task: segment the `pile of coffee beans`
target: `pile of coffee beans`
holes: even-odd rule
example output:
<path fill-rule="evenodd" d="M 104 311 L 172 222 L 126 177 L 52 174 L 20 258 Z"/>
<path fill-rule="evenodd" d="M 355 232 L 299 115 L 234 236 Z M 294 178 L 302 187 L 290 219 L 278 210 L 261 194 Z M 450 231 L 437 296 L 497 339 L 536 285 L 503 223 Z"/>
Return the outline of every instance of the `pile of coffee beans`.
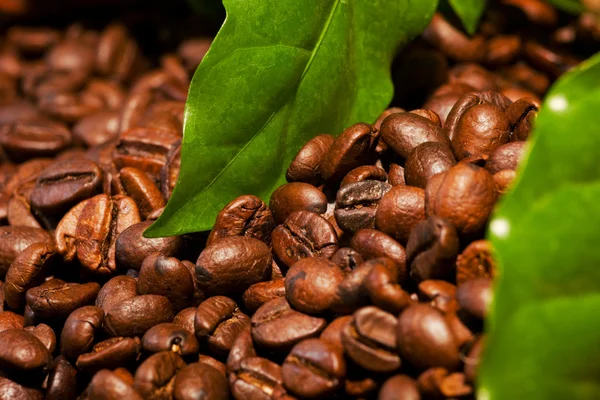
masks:
<path fill-rule="evenodd" d="M 141 236 L 159 215 L 171 194 L 179 173 L 183 112 L 190 77 L 210 45 L 210 38 L 188 38 L 173 52 L 156 60 L 146 59 L 124 26 L 112 23 L 99 33 L 76 24 L 64 29 L 12 27 L 0 39 L 0 399 L 370 399 L 418 399 L 473 398 L 478 363 L 484 345 L 483 326 L 492 295 L 491 288 L 496 271 L 491 246 L 483 237 L 494 205 L 511 184 L 545 91 L 556 77 L 579 62 L 583 55 L 562 53 L 558 41 L 575 49 L 587 49 L 594 31 L 584 30 L 580 20 L 557 25 L 564 17 L 541 0 L 505 1 L 489 9 L 477 35 L 469 38 L 439 13 L 421 38 L 400 56 L 399 66 L 412 59 L 411 71 L 434 72 L 406 89 L 421 87 L 424 106 L 408 111 L 397 107 L 387 110 L 373 123 L 356 123 L 337 136 L 322 133 L 305 144 L 287 170 L 287 183 L 276 190 L 268 203 L 250 194 L 232 200 L 220 213 L 211 233 L 153 239 Z M 546 45 L 522 32 L 512 32 L 506 18 L 517 14 L 540 32 L 548 31 Z"/>

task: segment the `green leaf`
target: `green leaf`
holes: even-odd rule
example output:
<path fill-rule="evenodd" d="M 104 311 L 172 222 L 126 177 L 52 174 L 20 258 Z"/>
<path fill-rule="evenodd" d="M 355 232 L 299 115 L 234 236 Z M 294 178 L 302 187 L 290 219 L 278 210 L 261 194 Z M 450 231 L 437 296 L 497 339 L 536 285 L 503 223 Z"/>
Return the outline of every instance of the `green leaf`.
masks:
<path fill-rule="evenodd" d="M 486 350 L 480 372 L 479 399 L 489 400 L 504 399 L 600 399 L 600 317 L 600 247 L 598 243 L 598 228 L 600 220 L 600 164 L 598 157 L 600 146 L 600 53 L 556 82 L 548 95 L 538 116 L 530 151 L 514 188 L 503 200 L 490 224 L 489 236 L 493 243 L 500 266 L 500 276 L 487 328 Z"/>
<path fill-rule="evenodd" d="M 267 200 L 274 189 L 285 182 L 285 170 L 304 142 L 322 132 L 336 134 L 355 122 L 363 121 L 372 122 L 391 100 L 393 90 L 390 73 L 391 62 L 397 49 L 426 27 L 436 7 L 437 0 L 226 0 L 227 19 L 193 78 L 186 106 L 182 160 L 179 182 L 163 214 L 145 233 L 148 237 L 167 236 L 210 229 L 220 209 L 240 194 L 253 194 Z"/>
<path fill-rule="evenodd" d="M 472 36 L 475 32 L 486 4 L 486 0 L 449 0 L 450 5 L 456 14 L 460 19 L 467 32 Z"/>
<path fill-rule="evenodd" d="M 585 8 L 582 3 L 578 0 L 546 0 L 551 4 L 565 12 L 577 15 L 585 11 Z"/>

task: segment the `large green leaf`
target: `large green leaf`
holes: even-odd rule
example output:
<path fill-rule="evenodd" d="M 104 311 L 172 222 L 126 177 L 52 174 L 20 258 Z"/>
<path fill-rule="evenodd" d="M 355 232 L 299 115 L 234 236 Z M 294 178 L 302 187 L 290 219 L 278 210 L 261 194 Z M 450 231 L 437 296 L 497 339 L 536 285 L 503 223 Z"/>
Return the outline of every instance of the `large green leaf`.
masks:
<path fill-rule="evenodd" d="M 235 197 L 244 194 L 255 194 L 267 200 L 273 190 L 284 182 L 285 170 L 301 146 L 312 137 L 321 132 L 336 134 L 353 123 L 361 121 L 372 122 L 391 100 L 393 89 L 390 74 L 391 62 L 397 48 L 426 27 L 437 5 L 437 0 L 225 0 L 227 19 L 193 78 L 186 106 L 181 170 L 178 184 L 163 214 L 146 233 L 149 237 L 166 236 L 210 229 L 220 209 Z"/>
<path fill-rule="evenodd" d="M 467 32 L 472 36 L 476 31 L 476 29 L 486 4 L 486 0 L 449 0 L 449 3 L 456 14 L 460 19 Z"/>
<path fill-rule="evenodd" d="M 514 190 L 504 198 L 491 223 L 489 235 L 496 250 L 501 269 L 494 302 L 487 327 L 489 335 L 486 344 L 486 351 L 480 373 L 479 400 L 512 399 L 600 399 L 600 247 L 598 243 L 600 220 L 600 99 L 600 53 L 562 78 L 550 91 L 539 114 L 530 151 Z"/>

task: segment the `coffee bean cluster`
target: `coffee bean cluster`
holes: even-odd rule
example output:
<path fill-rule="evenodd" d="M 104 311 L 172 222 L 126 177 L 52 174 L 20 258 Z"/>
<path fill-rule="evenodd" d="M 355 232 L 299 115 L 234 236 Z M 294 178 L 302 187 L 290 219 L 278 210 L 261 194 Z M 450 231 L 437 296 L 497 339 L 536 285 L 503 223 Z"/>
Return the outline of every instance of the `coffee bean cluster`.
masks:
<path fill-rule="evenodd" d="M 478 35 L 470 39 L 437 14 L 418 45 L 410 49 L 405 58 L 436 54 L 451 68 L 420 109 L 390 108 L 373 123 L 355 123 L 336 137 L 320 133 L 301 148 L 286 172 L 287 183 L 276 190 L 268 203 L 253 195 L 236 197 L 219 213 L 212 232 L 155 239 L 143 238 L 143 232 L 159 216 L 171 194 L 179 173 L 183 111 L 190 77 L 210 45 L 210 39 L 196 38 L 183 41 L 177 51 L 152 62 L 144 57 L 123 25 L 112 24 L 99 33 L 74 24 L 65 30 L 13 27 L 1 38 L 0 63 L 0 399 L 325 399 L 418 399 L 473 398 L 478 363 L 484 345 L 483 326 L 492 295 L 492 280 L 497 274 L 489 242 L 482 238 L 495 204 L 511 185 L 547 85 L 571 64 L 514 35 L 506 34 L 490 9 Z M 535 24 L 556 29 L 557 12 L 538 0 L 503 2 L 520 11 Z M 545 55 L 545 61 L 526 63 L 530 54 Z"/>

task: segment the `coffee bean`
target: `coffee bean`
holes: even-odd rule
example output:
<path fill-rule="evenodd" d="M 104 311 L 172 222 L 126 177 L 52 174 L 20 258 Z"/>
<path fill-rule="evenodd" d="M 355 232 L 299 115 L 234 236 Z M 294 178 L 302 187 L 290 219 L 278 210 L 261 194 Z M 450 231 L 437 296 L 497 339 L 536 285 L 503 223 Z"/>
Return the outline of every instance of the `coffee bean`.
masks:
<path fill-rule="evenodd" d="M 485 336 L 483 335 L 477 338 L 471 345 L 467 355 L 464 360 L 464 373 L 466 381 L 470 384 L 474 384 L 476 380 L 479 365 L 485 346 Z"/>
<path fill-rule="evenodd" d="M 228 373 L 232 373 L 238 370 L 242 362 L 243 361 L 248 358 L 255 357 L 256 353 L 253 344 L 250 327 L 247 327 L 239 334 L 233 343 L 228 355 L 226 367 Z"/>
<path fill-rule="evenodd" d="M 252 337 L 258 346 L 274 351 L 283 352 L 290 349 L 297 343 L 305 339 L 313 337 L 317 337 L 327 324 L 325 319 L 310 316 L 297 311 L 292 310 L 285 298 L 278 298 L 266 303 L 255 312 L 251 319 L 252 332 Z"/>
<path fill-rule="evenodd" d="M 380 382 L 371 377 L 363 377 L 369 372 L 359 367 L 355 367 L 348 371 L 349 375 L 344 382 L 344 390 L 346 395 L 352 398 L 374 398 L 377 394 L 378 389 L 381 384 Z"/>
<path fill-rule="evenodd" d="M 506 113 L 510 126 L 513 140 L 526 140 L 531 132 L 540 107 L 540 102 L 536 98 L 526 97 L 516 101 L 506 109 Z"/>
<path fill-rule="evenodd" d="M 43 283 L 44 279 L 58 264 L 58 259 L 56 249 L 52 245 L 45 243 L 34 243 L 22 251 L 14 260 L 9 268 L 5 278 L 5 283 L 2 287 L 6 302 L 11 308 L 17 309 L 22 307 L 25 303 L 25 295 L 28 290 Z"/>
<path fill-rule="evenodd" d="M 381 135 L 383 139 L 396 153 L 405 158 L 409 155 L 412 150 L 419 145 L 426 142 L 434 142 L 439 143 L 447 147 L 450 145 L 448 138 L 444 135 L 440 126 L 426 118 L 412 113 L 399 113 L 388 116 L 383 122 L 381 128 Z"/>
<path fill-rule="evenodd" d="M 364 261 L 363 257 L 355 250 L 349 247 L 342 247 L 337 250 L 331 258 L 331 261 L 340 266 L 343 272 L 348 273 L 354 269 Z"/>
<path fill-rule="evenodd" d="M 26 332 L 30 333 L 41 341 L 51 354 L 53 353 L 56 348 L 57 342 L 56 335 L 53 329 L 49 326 L 43 323 L 41 323 L 36 326 L 26 326 L 23 328 Z"/>
<path fill-rule="evenodd" d="M 193 363 L 181 369 L 175 377 L 173 388 L 173 395 L 176 400 L 191 400 L 205 397 L 204 398 L 212 400 L 229 400 L 229 386 L 225 377 L 216 369 L 208 365 L 200 363 Z"/>
<path fill-rule="evenodd" d="M 351 240 L 351 246 L 366 260 L 373 258 L 384 257 L 389 258 L 395 262 L 398 270 L 398 282 L 402 283 L 407 279 L 406 262 L 406 253 L 404 247 L 392 238 L 384 233 L 374 229 L 363 229 L 356 233 Z"/>
<path fill-rule="evenodd" d="M 306 143 L 300 150 L 290 165 L 286 173 L 286 178 L 288 182 L 304 182 L 313 185 L 319 185 L 322 181 L 322 177 L 320 167 L 335 139 L 332 135 L 323 134 L 315 137 Z"/>
<path fill-rule="evenodd" d="M 59 279 L 51 279 L 36 287 L 29 289 L 26 294 L 26 302 L 38 319 L 55 322 L 66 319 L 70 313 L 78 308 L 86 305 L 93 304 L 100 289 L 100 285 L 94 282 L 82 283 L 66 282 Z"/>
<path fill-rule="evenodd" d="M 137 283 L 136 279 L 129 276 L 122 275 L 111 278 L 107 283 L 105 283 L 98 293 L 95 303 L 95 305 L 103 309 L 106 314 L 113 306 L 114 306 L 125 300 L 133 298 L 137 295 Z"/>
<path fill-rule="evenodd" d="M 263 305 L 271 300 L 281 297 L 284 297 L 286 293 L 285 286 L 285 279 L 276 279 L 268 281 L 256 283 L 250 286 L 243 294 L 243 300 L 244 308 L 253 313 L 254 312 Z"/>
<path fill-rule="evenodd" d="M 365 228 L 373 228 L 375 223 L 375 216 L 380 202 L 384 195 L 392 189 L 391 185 L 387 183 L 373 180 L 366 180 L 358 182 L 347 184 L 338 191 L 336 198 L 336 203 L 334 215 L 337 223 L 344 231 L 352 233 Z"/>
<path fill-rule="evenodd" d="M 239 236 L 231 236 L 220 240 L 207 247 L 200 255 L 196 263 L 196 275 L 199 287 L 207 292 L 217 294 L 240 293 L 253 284 L 267 279 L 270 275 L 271 271 L 272 256 L 269 247 L 263 242 L 254 238 Z"/>
<path fill-rule="evenodd" d="M 2 311 L 0 314 L 0 332 L 5 331 L 11 329 L 22 329 L 24 326 L 24 317 L 18 314 L 16 314 L 10 311 Z"/>
<path fill-rule="evenodd" d="M 185 329 L 190 333 L 195 334 L 194 319 L 195 319 L 196 307 L 189 307 L 180 311 L 174 318 L 172 322 L 177 325 Z"/>
<path fill-rule="evenodd" d="M 73 311 L 67 319 L 62 330 L 61 337 L 61 354 L 70 359 L 76 359 L 80 355 L 87 352 L 91 349 L 93 343 L 96 335 L 101 327 L 104 320 L 104 310 L 96 306 L 84 306 Z"/>
<path fill-rule="evenodd" d="M 122 399 L 141 400 L 142 398 L 130 384 L 125 381 L 114 372 L 110 371 L 107 369 L 103 369 L 96 373 L 86 390 L 88 397 L 94 399 L 103 400 Z"/>
<path fill-rule="evenodd" d="M 393 237 L 401 243 L 405 243 L 408 239 L 410 232 L 419 222 L 425 219 L 425 194 L 423 189 L 407 186 L 394 186 L 388 193 L 384 195 L 379 204 L 375 218 L 375 225 L 377 229 Z"/>
<path fill-rule="evenodd" d="M 491 286 L 492 282 L 489 278 L 480 278 L 463 282 L 458 288 L 456 294 L 456 298 L 461 308 L 461 311 L 477 319 L 482 320 L 485 318 L 489 310 L 493 295 Z"/>
<path fill-rule="evenodd" d="M 334 141 L 321 163 L 320 168 L 321 173 L 324 180 L 333 182 L 339 181 L 349 172 L 353 169 L 361 165 L 367 164 L 372 160 L 379 136 L 378 131 L 368 124 L 364 123 L 357 123 L 344 130 Z"/>
<path fill-rule="evenodd" d="M 389 168 L 388 175 L 388 183 L 393 186 L 402 185 L 406 185 L 405 174 L 405 168 L 395 163 L 391 163 Z"/>
<path fill-rule="evenodd" d="M 225 377 L 227 376 L 227 370 L 226 365 L 222 362 L 210 356 L 201 354 L 198 357 L 198 362 L 209 366 L 217 370 Z"/>
<path fill-rule="evenodd" d="M 282 373 L 282 368 L 278 365 L 264 358 L 258 357 L 248 357 L 240 362 L 240 364 L 230 376 L 230 383 L 232 394 L 235 399 L 254 399 L 271 398 L 272 393 L 278 389 L 282 389 L 283 380 Z"/>
<path fill-rule="evenodd" d="M 459 241 L 455 227 L 446 219 L 435 216 L 430 216 L 425 220 L 416 225 L 411 231 L 407 245 L 407 257 L 411 278 L 417 282 L 428 279 L 440 279 L 449 278 L 453 272 L 456 259 L 459 249 Z"/>
<path fill-rule="evenodd" d="M 18 376 L 22 380 L 30 382 L 41 382 L 45 374 L 51 366 L 53 360 L 48 350 L 41 341 L 31 334 L 21 329 L 10 329 L 0 332 L 0 342 L 11 345 L 3 346 L 0 350 L 0 370 L 9 378 L 13 375 Z"/>
<path fill-rule="evenodd" d="M 512 184 L 516 177 L 516 173 L 514 170 L 510 170 L 506 169 L 498 172 L 493 175 L 494 183 L 495 181 L 497 195 L 501 196 L 508 192 L 512 188 Z"/>
<path fill-rule="evenodd" d="M 456 280 L 459 285 L 469 280 L 481 277 L 488 278 L 494 278 L 497 268 L 496 263 L 493 258 L 491 243 L 486 240 L 479 240 L 470 243 L 457 258 L 456 265 Z"/>
<path fill-rule="evenodd" d="M 485 167 L 492 175 L 504 169 L 516 170 L 519 163 L 522 158 L 525 147 L 525 142 L 521 141 L 517 141 L 502 145 L 489 155 L 491 156 L 486 160 Z"/>
<path fill-rule="evenodd" d="M 342 332 L 342 341 L 346 354 L 357 364 L 370 371 L 379 372 L 392 372 L 400 367 L 401 361 L 395 350 L 396 342 L 396 319 L 393 315 L 372 306 L 368 306 L 360 309 L 354 312 L 351 322 L 347 324 Z"/>
<path fill-rule="evenodd" d="M 459 306 L 455 298 L 456 292 L 456 286 L 448 282 L 441 280 L 429 279 L 431 280 L 425 280 L 419 283 L 418 290 L 419 299 L 424 302 L 429 302 L 429 304 L 443 313 L 452 313 L 458 311 Z"/>
<path fill-rule="evenodd" d="M 134 380 L 134 389 L 144 398 L 154 398 L 158 399 L 165 398 L 172 398 L 172 394 L 174 380 L 177 373 L 186 366 L 182 358 L 176 353 L 169 351 L 163 351 L 152 355 L 148 358 L 137 368 Z"/>
<path fill-rule="evenodd" d="M 88 147 L 92 147 L 99 145 L 117 137 L 118 131 L 120 114 L 116 111 L 110 111 L 102 110 L 86 116 L 80 119 L 73 127 L 73 132 L 74 140 L 83 143 Z"/>
<path fill-rule="evenodd" d="M 77 371 L 62 355 L 55 358 L 52 368 L 49 373 L 46 394 L 46 399 L 51 400 L 72 400 L 76 399 L 78 394 L 77 389 Z"/>
<path fill-rule="evenodd" d="M 397 282 L 397 272 L 395 268 L 391 269 L 381 265 L 375 265 L 370 271 L 364 281 L 364 286 L 372 302 L 375 306 L 379 307 L 385 311 L 396 314 L 409 305 L 411 301 L 409 294 L 403 290 Z"/>
<path fill-rule="evenodd" d="M 19 226 L 0 226 L 0 278 L 4 278 L 10 266 L 18 255 L 34 243 L 44 243 L 48 245 L 52 245 L 52 240 L 48 232 L 43 229 Z"/>
<path fill-rule="evenodd" d="M 344 274 L 338 266 L 325 258 L 312 257 L 303 259 L 295 263 L 288 272 L 285 279 L 286 297 L 291 306 L 300 311 L 309 314 L 319 315 L 330 309 L 332 305 L 339 301 L 337 297 L 337 288 L 344 278 Z"/>
<path fill-rule="evenodd" d="M 397 325 L 397 331 L 398 349 L 403 359 L 420 369 L 435 367 L 443 367 L 454 371 L 460 364 L 458 345 L 451 329 L 440 311 L 426 304 L 414 304 L 405 309 L 400 315 Z"/>
<path fill-rule="evenodd" d="M 279 187 L 272 195 L 270 200 L 269 207 L 272 211 L 275 222 L 279 224 L 284 222 L 290 214 L 296 211 L 311 211 L 320 214 L 325 213 L 327 206 L 327 200 L 325 195 L 314 186 L 300 182 L 292 182 Z"/>
<path fill-rule="evenodd" d="M 332 394 L 341 386 L 342 380 L 346 373 L 346 365 L 341 352 L 336 348 L 321 339 L 307 339 L 295 345 L 285 360 L 282 367 L 282 374 L 285 387 L 293 393 L 303 398 L 322 398 Z"/>
<path fill-rule="evenodd" d="M 346 315 L 335 319 L 323 330 L 319 338 L 323 341 L 328 343 L 336 348 L 343 353 L 342 332 L 346 324 L 350 323 L 352 316 L 350 315 Z"/>
<path fill-rule="evenodd" d="M 79 370 L 85 373 L 92 374 L 104 368 L 112 369 L 120 367 L 125 367 L 133 365 L 139 359 L 141 348 L 140 338 L 134 338 L 114 337 L 95 344 L 90 352 L 82 354 L 77 358 L 76 365 Z"/>
<path fill-rule="evenodd" d="M 213 228 L 207 240 L 207 246 L 220 239 L 230 236 L 245 236 L 254 238 L 262 241 L 267 244 L 271 244 L 271 233 L 275 226 L 272 212 L 262 200 L 255 196 L 249 195 L 244 195 L 235 199 L 222 209 L 218 215 Z"/>
<path fill-rule="evenodd" d="M 145 220 L 149 214 L 156 210 L 165 206 L 165 202 L 161 192 L 154 181 L 143 171 L 137 168 L 127 167 L 121 169 L 119 173 L 112 181 L 113 193 L 117 194 L 130 196 L 137 204 L 140 214 L 142 220 Z"/>
<path fill-rule="evenodd" d="M 439 11 L 434 15 L 429 25 L 423 33 L 423 38 L 429 43 L 443 51 L 448 56 L 457 61 L 478 61 L 482 60 L 487 51 L 485 39 L 480 35 L 476 35 L 471 38 L 450 24 Z"/>
<path fill-rule="evenodd" d="M 0 144 L 3 150 L 9 154 L 14 161 L 25 161 L 37 157 L 50 157 L 56 155 L 71 145 L 71 133 L 64 124 L 45 119 L 36 119 L 38 120 L 18 121 L 4 127 L 0 136 Z"/>
<path fill-rule="evenodd" d="M 363 165 L 365 166 L 360 166 L 352 170 L 345 176 L 340 185 L 340 187 L 353 183 L 370 180 L 385 182 L 387 179 L 387 175 L 384 169 L 380 167 L 373 165 Z"/>
<path fill-rule="evenodd" d="M 166 297 L 171 302 L 174 312 L 178 312 L 192 304 L 195 289 L 192 272 L 182 262 L 175 258 L 165 256 L 160 253 L 154 252 L 149 255 L 144 261 L 140 270 L 137 282 L 137 287 L 138 293 L 142 295 L 146 294 L 161 295 Z"/>
<path fill-rule="evenodd" d="M 430 368 L 424 372 L 418 377 L 417 384 L 422 395 L 426 398 L 451 398 L 466 397 L 472 394 L 473 388 L 466 383 L 464 374 L 455 372 L 456 373 L 450 373 L 446 368 Z"/>
<path fill-rule="evenodd" d="M 487 69 L 478 64 L 470 62 L 465 63 L 459 63 L 450 69 L 448 79 L 450 85 L 466 85 L 473 89 L 469 90 L 464 90 L 458 89 L 464 94 L 470 91 L 478 91 L 497 90 L 499 77 Z M 448 90 L 448 87 L 444 88 L 441 87 L 437 90 Z"/>
<path fill-rule="evenodd" d="M 0 398 L 5 399 L 16 399 L 37 400 L 41 400 L 45 398 L 43 392 L 37 389 L 24 386 L 5 377 L 0 376 Z"/>
<path fill-rule="evenodd" d="M 171 304 L 167 298 L 159 295 L 148 294 L 146 295 L 140 295 L 120 302 L 109 309 L 106 314 L 104 326 L 106 331 L 113 336 L 141 336 L 154 325 L 165 322 L 170 322 L 173 317 L 173 313 Z"/>
<path fill-rule="evenodd" d="M 421 398 L 416 382 L 414 379 L 406 375 L 395 375 L 385 381 L 381 388 L 378 396 L 378 400 L 392 400 L 396 399 L 411 400 L 420 400 Z"/>
<path fill-rule="evenodd" d="M 180 236 L 174 236 L 158 238 L 145 238 L 143 235 L 144 231 L 152 224 L 152 221 L 145 221 L 131 225 L 120 233 L 117 238 L 115 244 L 115 252 L 116 260 L 119 266 L 124 269 L 131 269 L 140 270 L 145 259 L 151 253 L 157 252 L 166 257 L 178 256 L 184 246 L 184 239 Z"/>
<path fill-rule="evenodd" d="M 153 326 L 145 333 L 142 339 L 142 345 L 144 349 L 149 352 L 154 353 L 169 351 L 176 353 L 182 356 L 186 356 L 192 354 L 197 354 L 199 350 L 199 345 L 195 336 L 184 328 L 172 323 L 164 323 Z"/>
<path fill-rule="evenodd" d="M 195 320 L 195 333 L 199 341 L 207 343 L 210 350 L 217 355 L 224 355 L 228 353 L 238 335 L 250 325 L 250 318 L 240 311 L 236 303 L 228 297 L 222 296 L 214 296 L 206 300 L 199 305 L 196 311 Z"/>
<path fill-rule="evenodd" d="M 47 216 L 57 215 L 61 216 L 81 201 L 94 196 L 102 191 L 103 176 L 103 172 L 99 166 L 91 161 L 83 159 L 75 159 L 63 161 L 50 165 L 48 169 L 41 173 L 31 194 L 31 205 L 40 212 Z"/>
<path fill-rule="evenodd" d="M 450 148 L 441 143 L 429 142 L 425 142 L 414 148 L 408 155 L 405 166 L 405 177 L 407 185 L 423 188 L 425 188 L 428 180 L 435 174 L 446 171 L 456 164 L 454 157 Z"/>

